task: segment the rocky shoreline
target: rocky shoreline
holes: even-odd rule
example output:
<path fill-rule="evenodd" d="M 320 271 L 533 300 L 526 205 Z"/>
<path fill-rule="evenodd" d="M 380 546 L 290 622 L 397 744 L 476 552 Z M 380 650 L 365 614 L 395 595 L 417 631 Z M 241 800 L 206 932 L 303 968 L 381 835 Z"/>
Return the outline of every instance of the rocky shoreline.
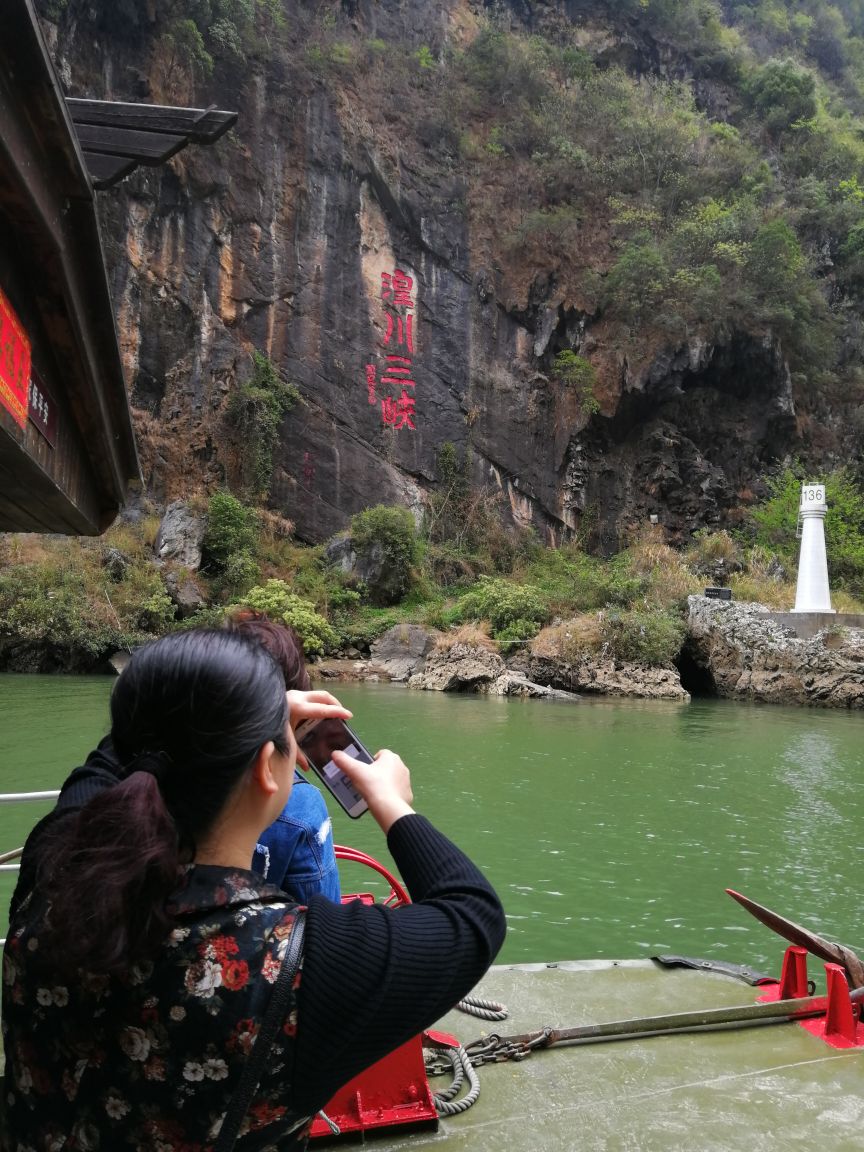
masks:
<path fill-rule="evenodd" d="M 486 644 L 449 643 L 447 636 L 416 625 L 396 625 L 375 642 L 368 659 L 324 661 L 312 668 L 323 679 L 401 682 L 414 689 L 578 700 L 583 695 L 688 702 L 692 692 L 740 701 L 853 709 L 864 708 L 864 620 L 837 615 L 810 636 L 805 619 L 771 612 L 766 606 L 691 596 L 688 601 L 687 637 L 676 666 L 657 668 L 617 661 L 601 653 L 587 653 L 575 661 L 533 656 L 528 648 L 506 659 Z"/>
<path fill-rule="evenodd" d="M 774 612 L 763 605 L 690 596 L 685 642 L 673 666 L 654 667 L 617 660 L 602 651 L 580 653 L 575 659 L 533 654 L 529 643 L 505 659 L 491 642 L 469 642 L 414 624 L 397 624 L 374 642 L 367 657 L 355 650 L 347 655 L 310 664 L 313 678 L 322 681 L 398 682 L 416 690 L 481 693 L 578 701 L 582 697 L 633 698 L 687 703 L 693 695 L 786 705 L 864 709 L 864 617 L 839 615 L 813 618 Z M 70 662 L 69 653 L 32 640 L 0 636 L 0 666 L 5 672 L 119 672 L 129 653 L 119 652 L 95 666 L 92 657 Z"/>

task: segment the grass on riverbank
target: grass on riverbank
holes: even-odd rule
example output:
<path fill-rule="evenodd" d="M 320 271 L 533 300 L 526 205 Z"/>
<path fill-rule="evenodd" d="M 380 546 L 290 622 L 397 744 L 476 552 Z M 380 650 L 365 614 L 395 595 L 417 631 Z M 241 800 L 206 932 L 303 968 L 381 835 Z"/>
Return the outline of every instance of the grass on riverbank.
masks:
<path fill-rule="evenodd" d="M 726 582 L 736 600 L 758 601 L 774 609 L 790 609 L 795 597 L 794 576 L 772 551 L 758 545 L 746 546 L 725 531 L 697 536 L 683 552 L 664 542 L 662 527 L 647 527 L 622 553 L 606 561 L 588 555 L 575 544 L 549 550 L 526 538 L 513 551 L 509 571 L 476 573 L 476 559 L 467 572 L 453 567 L 451 584 L 435 583 L 421 541 L 413 551 L 408 590 L 398 603 L 383 607 L 370 603 L 368 591 L 325 562 L 323 547 L 303 547 L 267 522 L 247 542 L 248 555 L 229 580 L 230 564 L 207 566 L 193 577 L 209 606 L 182 624 L 213 623 L 228 604 L 249 601 L 287 618 L 299 630 L 313 655 L 367 650 L 376 637 L 397 623 L 417 623 L 495 646 L 506 656 L 525 647 L 537 656 L 569 660 L 600 651 L 646 665 L 670 665 L 683 643 L 687 597 L 712 583 Z M 158 520 L 154 514 L 134 524 L 117 524 L 98 540 L 22 535 L 0 536 L 0 636 L 8 642 L 52 646 L 60 667 L 80 668 L 117 648 L 129 648 L 181 624 L 164 584 L 165 569 L 153 563 Z M 841 588 L 832 594 L 838 611 L 862 611 L 861 603 Z"/>

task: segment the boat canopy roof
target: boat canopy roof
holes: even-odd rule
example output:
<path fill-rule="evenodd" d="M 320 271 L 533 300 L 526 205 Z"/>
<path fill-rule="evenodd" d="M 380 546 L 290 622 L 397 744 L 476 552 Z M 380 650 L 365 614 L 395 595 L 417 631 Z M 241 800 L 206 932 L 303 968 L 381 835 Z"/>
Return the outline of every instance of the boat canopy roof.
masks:
<path fill-rule="evenodd" d="M 113 185 L 140 164 L 160 164 L 188 143 L 212 143 L 235 123 L 237 113 L 64 98 L 30 0 L 11 0 L 4 7 L 0 54 L 0 530 L 96 535 L 105 530 L 123 505 L 129 485 L 141 479 L 98 221 L 95 190 Z"/>

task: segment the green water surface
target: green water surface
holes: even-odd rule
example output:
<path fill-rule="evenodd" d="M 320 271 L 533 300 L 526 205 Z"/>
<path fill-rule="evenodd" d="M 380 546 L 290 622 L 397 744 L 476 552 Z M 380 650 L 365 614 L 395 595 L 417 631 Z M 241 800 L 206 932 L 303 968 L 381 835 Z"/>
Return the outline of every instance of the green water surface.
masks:
<path fill-rule="evenodd" d="M 354 726 L 372 751 L 385 745 L 399 751 L 412 770 L 416 807 L 469 852 L 497 886 L 507 909 L 510 932 L 500 959 L 512 962 L 604 957 L 627 958 L 666 952 L 712 957 L 778 970 L 783 946 L 723 893 L 732 886 L 821 933 L 864 952 L 860 911 L 864 856 L 860 831 L 864 820 L 862 718 L 844 713 L 749 706 L 711 700 L 682 705 L 629 701 L 545 702 L 414 692 L 396 686 L 344 684 L 335 691 L 354 712 Z M 9 791 L 55 788 L 106 730 L 110 678 L 25 677 L 0 675 L 0 788 Z M 354 822 L 332 805 L 336 839 L 388 860 L 381 834 L 368 815 Z M 0 808 L 0 850 L 16 846 L 48 804 Z M 343 888 L 381 890 L 352 865 L 343 872 Z M 0 902 L 5 906 L 14 878 L 0 874 Z"/>

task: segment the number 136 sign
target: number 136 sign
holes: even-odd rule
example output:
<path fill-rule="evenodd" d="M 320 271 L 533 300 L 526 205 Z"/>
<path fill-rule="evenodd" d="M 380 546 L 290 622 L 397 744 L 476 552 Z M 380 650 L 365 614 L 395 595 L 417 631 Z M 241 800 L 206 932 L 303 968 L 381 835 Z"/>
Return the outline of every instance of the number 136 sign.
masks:
<path fill-rule="evenodd" d="M 826 502 L 824 485 L 803 485 L 801 496 L 801 509 L 803 510 L 809 507 L 818 506 L 824 506 Z"/>

